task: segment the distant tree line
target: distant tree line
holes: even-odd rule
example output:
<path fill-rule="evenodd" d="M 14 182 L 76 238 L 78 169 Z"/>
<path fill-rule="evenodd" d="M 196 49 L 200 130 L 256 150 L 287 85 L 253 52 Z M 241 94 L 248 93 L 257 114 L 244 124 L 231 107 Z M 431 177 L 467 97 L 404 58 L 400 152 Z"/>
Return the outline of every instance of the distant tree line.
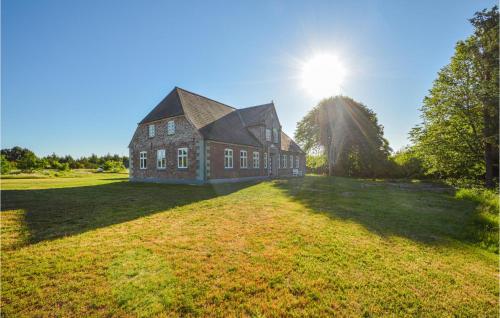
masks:
<path fill-rule="evenodd" d="M 61 171 L 66 171 L 72 169 L 94 169 L 101 168 L 105 171 L 119 171 L 128 168 L 129 161 L 127 156 L 113 155 L 109 154 L 102 156 L 98 156 L 94 154 L 88 157 L 81 157 L 76 159 L 69 155 L 63 156 L 59 156 L 54 153 L 48 156 L 42 157 L 36 156 L 34 152 L 26 148 L 17 146 L 9 149 L 2 149 L 0 157 L 1 173 L 3 174 L 11 172 L 12 170 L 31 171 L 45 169 L 53 169 Z"/>

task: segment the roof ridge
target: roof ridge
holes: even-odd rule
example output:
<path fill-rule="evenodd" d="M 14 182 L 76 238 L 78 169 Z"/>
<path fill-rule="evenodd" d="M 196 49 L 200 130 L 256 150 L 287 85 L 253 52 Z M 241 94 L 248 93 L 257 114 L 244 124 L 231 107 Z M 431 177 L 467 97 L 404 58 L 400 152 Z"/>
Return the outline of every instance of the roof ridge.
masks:
<path fill-rule="evenodd" d="M 175 86 L 176 91 L 177 90 L 180 90 L 193 95 L 209 100 L 215 102 L 224 106 L 226 106 L 235 110 L 237 110 L 238 109 L 234 107 L 216 100 L 207 97 L 193 92 L 182 88 L 177 86 Z"/>
<path fill-rule="evenodd" d="M 170 97 L 171 97 L 175 98 L 175 94 L 178 98 L 179 100 L 179 104 L 180 110 L 184 115 L 184 109 L 180 94 L 179 93 L 176 89 L 176 87 L 173 88 L 173 89 L 168 92 L 168 94 L 163 97 L 156 105 L 138 124 L 140 124 L 153 121 L 155 120 L 159 120 L 165 118 L 171 117 L 173 116 L 162 117 L 162 115 L 156 114 L 155 115 L 155 110 L 157 111 L 162 108 L 161 104 L 162 105 L 167 102 Z M 179 113 L 177 113 L 172 116 L 182 115 Z M 153 117 L 152 119 L 148 117 Z"/>
<path fill-rule="evenodd" d="M 299 148 L 300 151 L 304 153 L 306 152 L 303 150 L 302 149 L 298 143 L 291 137 L 282 130 L 280 130 L 281 134 L 285 135 L 289 140 L 292 144 Z"/>
<path fill-rule="evenodd" d="M 179 88 L 176 85 L 174 89 L 176 91 L 177 95 L 179 98 L 181 107 L 184 114 L 184 116 L 189 123 L 198 131 L 200 131 L 199 130 L 189 118 L 189 115 L 187 115 L 185 110 L 184 107 L 184 101 L 181 93 L 180 95 L 178 91 Z"/>
<path fill-rule="evenodd" d="M 268 103 L 259 105 L 252 106 L 241 108 L 237 109 L 239 110 L 244 110 L 254 108 L 266 106 L 273 105 L 274 107 L 274 103 L 272 102 Z"/>
<path fill-rule="evenodd" d="M 289 138 L 293 140 L 289 135 L 285 133 L 283 129 L 281 129 L 281 132 Z"/>
<path fill-rule="evenodd" d="M 261 145 L 263 145 L 261 141 L 254 136 L 249 130 L 247 126 L 247 125 L 242 117 L 240 111 L 239 113 L 239 109 L 237 109 L 235 113 L 236 113 L 242 124 L 245 128 L 251 137 Z"/>
<path fill-rule="evenodd" d="M 246 124 L 242 117 L 240 112 L 237 110 L 236 113 L 238 116 L 241 122 L 245 127 L 246 125 Z"/>

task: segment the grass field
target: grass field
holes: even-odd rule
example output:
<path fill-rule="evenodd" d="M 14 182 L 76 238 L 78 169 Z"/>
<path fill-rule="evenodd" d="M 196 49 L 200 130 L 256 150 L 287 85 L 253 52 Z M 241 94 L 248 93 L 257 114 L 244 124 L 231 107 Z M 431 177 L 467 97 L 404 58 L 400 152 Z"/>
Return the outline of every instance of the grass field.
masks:
<path fill-rule="evenodd" d="M 1 247 L 2 275 L 2 317 L 31 316 L 85 317 L 96 316 L 144 317 L 151 316 L 238 316 L 261 317 L 292 316 L 401 316 L 434 317 L 441 316 L 498 317 L 499 275 L 497 255 L 479 248 L 465 239 L 463 231 L 473 216 L 475 203 L 465 200 L 456 200 L 450 190 L 419 183 L 404 183 L 320 177 L 255 183 L 209 186 L 164 185 L 129 183 L 124 174 L 88 174 L 73 178 L 2 179 Z"/>

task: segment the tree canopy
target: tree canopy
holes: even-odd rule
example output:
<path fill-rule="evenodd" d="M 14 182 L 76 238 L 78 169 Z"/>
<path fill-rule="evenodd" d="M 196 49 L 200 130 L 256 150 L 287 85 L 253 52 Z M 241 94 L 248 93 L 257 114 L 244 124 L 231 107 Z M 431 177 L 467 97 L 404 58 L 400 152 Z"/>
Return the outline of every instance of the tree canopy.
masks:
<path fill-rule="evenodd" d="M 455 48 L 455 53 L 449 64 L 442 68 L 424 101 L 421 109 L 423 122 L 411 131 L 410 136 L 414 144 L 415 153 L 421 160 L 427 172 L 445 178 L 476 180 L 484 180 L 487 187 L 492 187 L 494 176 L 498 176 L 498 98 L 499 94 L 498 25 L 498 10 L 496 6 L 491 9 L 478 12 L 470 21 L 475 28 L 475 33 L 464 41 L 459 41 Z"/>
<path fill-rule="evenodd" d="M 315 107 L 297 124 L 296 139 L 307 152 L 315 151 L 325 153 L 327 160 L 330 174 L 354 176 L 375 176 L 384 174 L 388 161 L 388 157 L 391 150 L 387 141 L 383 135 L 383 128 L 378 122 L 376 114 L 370 109 L 361 103 L 355 101 L 351 98 L 344 96 L 337 96 L 323 100 Z"/>

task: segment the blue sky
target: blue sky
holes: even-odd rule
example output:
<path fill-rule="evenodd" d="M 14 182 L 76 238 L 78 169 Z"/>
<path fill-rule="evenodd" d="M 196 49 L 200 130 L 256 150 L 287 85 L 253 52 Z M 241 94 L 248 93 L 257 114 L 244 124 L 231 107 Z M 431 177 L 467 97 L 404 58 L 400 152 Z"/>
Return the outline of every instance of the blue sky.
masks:
<path fill-rule="evenodd" d="M 494 5 L 496 1 L 197 1 L 51 1 L 3 0 L 2 4 L 1 57 L 1 117 L 2 148 L 18 145 L 32 149 L 40 156 L 54 152 L 76 156 L 111 153 L 128 154 L 127 145 L 139 121 L 176 85 L 236 107 L 245 107 L 274 101 L 285 132 L 293 135 L 296 124 L 318 101 L 303 90 L 300 84 L 300 63 L 319 52 L 328 52 L 340 58 L 349 74 L 342 86 L 342 93 L 365 104 L 376 112 L 391 146 L 396 150 L 407 144 L 408 131 L 419 122 L 419 108 L 439 69 L 452 57 L 455 42 L 471 34 L 472 28 L 467 20 L 474 12 Z"/>

